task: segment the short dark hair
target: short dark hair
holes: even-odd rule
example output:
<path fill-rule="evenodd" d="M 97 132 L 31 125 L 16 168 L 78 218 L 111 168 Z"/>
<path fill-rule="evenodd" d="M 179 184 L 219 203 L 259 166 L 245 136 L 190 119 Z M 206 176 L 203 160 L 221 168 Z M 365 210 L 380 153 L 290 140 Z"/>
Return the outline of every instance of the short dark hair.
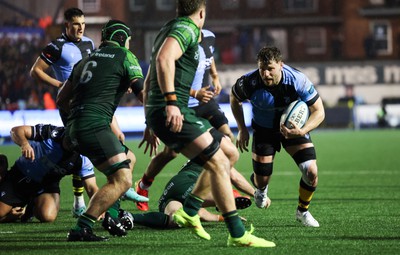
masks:
<path fill-rule="evenodd" d="M 79 17 L 84 16 L 84 15 L 83 11 L 78 8 L 72 7 L 74 8 L 71 8 L 67 9 L 64 13 L 64 17 L 65 21 L 72 21 L 73 17 Z"/>
<path fill-rule="evenodd" d="M 120 47 L 124 47 L 126 41 L 132 34 L 130 28 L 123 22 L 119 20 L 110 20 L 103 26 L 102 31 L 102 41 L 113 41 L 119 43 Z"/>
<path fill-rule="evenodd" d="M 191 15 L 201 8 L 201 7 L 206 6 L 206 0 L 176 0 L 177 9 L 177 13 L 179 17 L 185 16 L 189 16 Z"/>
<path fill-rule="evenodd" d="M 279 62 L 283 60 L 282 54 L 278 48 L 274 46 L 263 46 L 265 47 L 261 48 L 257 55 L 257 60 L 258 62 L 267 63 L 265 64 L 272 62 L 270 61 L 274 61 Z"/>

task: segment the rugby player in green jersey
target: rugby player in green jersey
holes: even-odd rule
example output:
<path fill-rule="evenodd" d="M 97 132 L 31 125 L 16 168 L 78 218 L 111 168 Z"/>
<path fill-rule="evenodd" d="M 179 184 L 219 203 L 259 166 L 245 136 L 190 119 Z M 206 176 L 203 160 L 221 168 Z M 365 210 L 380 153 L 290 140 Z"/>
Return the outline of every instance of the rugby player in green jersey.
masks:
<path fill-rule="evenodd" d="M 178 209 L 182 208 L 184 202 L 187 196 L 190 194 L 194 187 L 198 178 L 203 170 L 203 167 L 189 160 L 181 169 L 178 173 L 171 178 L 166 185 L 158 201 L 159 208 L 159 212 L 139 213 L 131 213 L 126 211 L 120 210 L 121 223 L 123 224 L 126 229 L 132 229 L 135 224 L 146 226 L 159 229 L 174 228 L 178 226 L 173 220 L 173 216 Z M 237 209 L 244 209 L 252 205 L 250 196 L 253 196 L 255 190 L 247 181 L 243 175 L 234 168 L 232 168 L 230 174 L 232 185 L 240 191 L 233 189 L 234 196 Z M 206 207 L 216 207 L 215 202 L 212 196 L 211 192 L 209 192 L 208 196 L 204 198 L 204 202 L 198 212 L 201 221 L 212 222 L 224 221 L 224 218 L 220 215 L 207 210 Z M 239 191 L 243 192 L 246 196 L 241 195 Z M 246 220 L 244 217 L 242 220 Z"/>
<path fill-rule="evenodd" d="M 107 182 L 91 199 L 86 212 L 79 217 L 77 223 L 70 231 L 68 235 L 68 241 L 104 241 L 108 238 L 95 235 L 92 230 L 94 224 L 99 216 L 107 210 L 106 217 L 103 222 L 103 226 L 113 235 L 122 236 L 126 235 L 126 231 L 118 220 L 119 198 L 132 186 L 132 172 L 136 159 L 132 151 L 120 142 L 113 132 L 110 126 L 114 113 L 123 95 L 130 88 L 137 96 L 142 94 L 142 85 L 139 81 L 143 79 L 142 71 L 135 55 L 128 49 L 132 31 L 123 22 L 116 20 L 111 20 L 102 28 L 102 44 L 93 54 L 76 64 L 70 77 L 64 85 L 59 94 L 57 100 L 59 107 L 69 113 L 67 124 L 67 134 L 70 139 L 71 145 L 78 149 L 81 154 L 85 155 L 90 159 L 97 169 L 107 176 Z"/>
<path fill-rule="evenodd" d="M 167 147 L 182 154 L 205 169 L 200 175 L 192 192 L 186 199 L 182 208 L 176 211 L 174 215 L 174 220 L 179 226 L 191 228 L 194 233 L 203 239 L 210 240 L 210 235 L 203 229 L 198 212 L 210 190 L 229 230 L 228 246 L 275 247 L 274 243 L 252 235 L 252 231 L 246 231 L 236 209 L 230 178 L 230 170 L 239 157 L 239 153 L 229 138 L 223 137 L 220 143 L 215 136 L 218 131 L 211 128 L 211 124 L 206 120 L 197 116 L 193 110 L 188 108 L 188 103 L 191 85 L 193 81 L 198 64 L 199 55 L 198 48 L 198 43 L 200 39 L 200 31 L 204 24 L 206 13 L 206 0 L 177 0 L 177 11 L 178 17 L 165 24 L 157 36 L 154 43 L 149 71 L 145 81 L 145 112 L 147 124 Z"/>

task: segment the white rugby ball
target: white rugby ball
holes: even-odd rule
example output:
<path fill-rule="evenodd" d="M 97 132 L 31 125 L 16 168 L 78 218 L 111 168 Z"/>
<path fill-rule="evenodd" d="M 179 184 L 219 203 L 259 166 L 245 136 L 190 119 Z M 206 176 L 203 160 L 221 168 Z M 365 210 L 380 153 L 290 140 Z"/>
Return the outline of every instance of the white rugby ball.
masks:
<path fill-rule="evenodd" d="M 284 125 L 290 129 L 294 127 L 288 122 L 291 121 L 296 124 L 299 128 L 302 128 L 306 122 L 309 116 L 309 110 L 307 105 L 304 101 L 298 100 L 296 100 L 291 103 L 285 110 L 281 116 L 280 123 L 284 123 Z"/>

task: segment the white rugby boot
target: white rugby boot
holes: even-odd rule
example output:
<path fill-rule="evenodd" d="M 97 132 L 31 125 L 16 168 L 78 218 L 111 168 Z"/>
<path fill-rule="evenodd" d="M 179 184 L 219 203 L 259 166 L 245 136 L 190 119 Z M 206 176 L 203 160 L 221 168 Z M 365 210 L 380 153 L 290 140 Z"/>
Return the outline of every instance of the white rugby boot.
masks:
<path fill-rule="evenodd" d="M 314 219 L 314 218 L 309 211 L 303 212 L 302 212 L 298 210 L 296 212 L 296 220 L 300 222 L 305 226 L 310 227 L 318 227 L 320 226 L 317 220 Z"/>
<path fill-rule="evenodd" d="M 257 207 L 262 208 L 268 208 L 271 202 L 267 195 L 268 190 L 267 188 L 263 190 L 257 189 L 255 190 L 254 197 L 255 202 Z"/>

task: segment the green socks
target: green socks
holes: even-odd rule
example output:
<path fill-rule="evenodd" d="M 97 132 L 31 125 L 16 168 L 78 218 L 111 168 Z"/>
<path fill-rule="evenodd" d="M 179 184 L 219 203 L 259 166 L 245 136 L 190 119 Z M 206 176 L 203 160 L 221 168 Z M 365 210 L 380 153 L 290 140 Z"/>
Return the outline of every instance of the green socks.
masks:
<path fill-rule="evenodd" d="M 192 217 L 196 215 L 201 207 L 204 201 L 200 198 L 197 197 L 192 194 L 191 194 L 185 199 L 183 208 L 186 213 L 190 216 Z"/>
<path fill-rule="evenodd" d="M 236 210 L 229 212 L 222 215 L 227 226 L 230 234 L 232 238 L 238 238 L 243 236 L 245 232 L 245 229 L 243 224 Z"/>

